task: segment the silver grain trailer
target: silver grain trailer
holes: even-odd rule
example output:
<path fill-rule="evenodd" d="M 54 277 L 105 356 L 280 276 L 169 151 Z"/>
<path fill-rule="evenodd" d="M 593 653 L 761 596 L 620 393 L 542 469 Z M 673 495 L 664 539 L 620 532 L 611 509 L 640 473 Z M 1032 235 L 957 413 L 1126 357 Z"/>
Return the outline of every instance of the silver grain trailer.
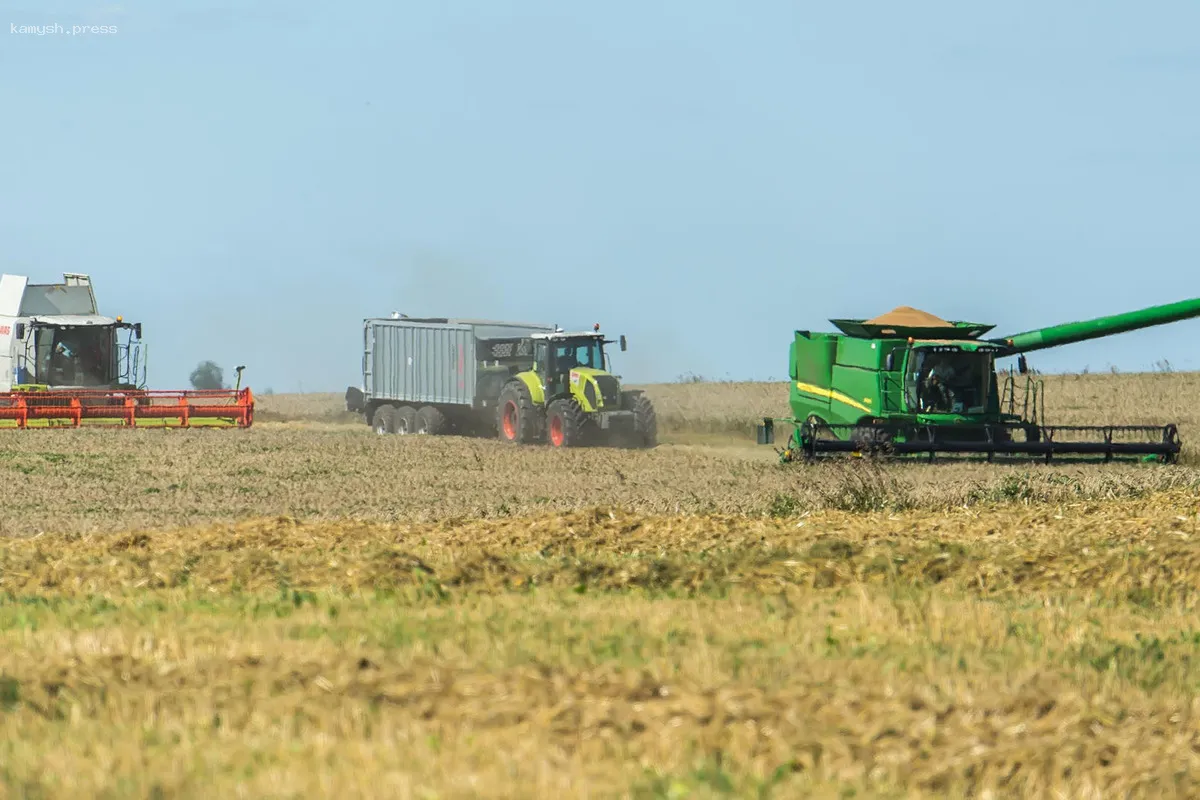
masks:
<path fill-rule="evenodd" d="M 530 369 L 535 356 L 530 334 L 554 332 L 554 325 L 467 319 L 437 318 L 367 318 L 363 324 L 362 387 L 346 389 L 346 409 L 361 413 L 377 433 L 420 434 L 494 432 L 497 405 L 500 391 L 514 374 Z"/>

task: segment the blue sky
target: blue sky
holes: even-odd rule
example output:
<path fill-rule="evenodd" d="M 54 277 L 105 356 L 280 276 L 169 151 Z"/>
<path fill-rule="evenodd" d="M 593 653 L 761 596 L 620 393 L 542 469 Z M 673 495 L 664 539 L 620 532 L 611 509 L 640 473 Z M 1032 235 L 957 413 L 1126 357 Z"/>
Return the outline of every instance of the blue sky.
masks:
<path fill-rule="evenodd" d="M 198 360 L 247 365 L 246 381 L 261 391 L 339 391 L 360 381 L 361 318 L 392 312 L 537 320 L 627 333 L 631 347 L 615 363 L 629 381 L 671 380 L 682 374 L 761 379 L 784 376 L 792 329 L 827 329 L 830 317 L 868 317 L 905 303 L 948 317 L 995 322 L 998 334 L 1200 296 L 1200 43 L 1200 6 L 1193 2 L 960 3 L 648 2 L 577 3 L 564 0 L 310 3 L 84 2 L 6 2 L 0 64 L 4 156 L 0 163 L 0 267 L 46 281 L 72 270 L 92 273 L 103 309 L 145 322 L 153 387 L 179 389 Z M 1178 369 L 1200 369 L 1200 319 L 1034 354 L 1032 365 L 1048 370 L 1149 370 L 1162 358 Z M 117 25 L 110 34 L 13 34 L 8 25 Z"/>

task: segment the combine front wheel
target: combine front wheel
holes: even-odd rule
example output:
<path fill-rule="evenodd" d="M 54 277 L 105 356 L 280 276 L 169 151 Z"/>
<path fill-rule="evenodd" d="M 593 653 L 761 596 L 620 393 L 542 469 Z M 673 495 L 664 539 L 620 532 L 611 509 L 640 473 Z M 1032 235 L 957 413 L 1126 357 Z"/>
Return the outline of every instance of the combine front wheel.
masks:
<path fill-rule="evenodd" d="M 868 422 L 857 425 L 851 435 L 851 440 L 859 447 L 861 452 L 874 454 L 888 451 L 892 442 L 892 437 L 888 430 L 876 426 Z"/>

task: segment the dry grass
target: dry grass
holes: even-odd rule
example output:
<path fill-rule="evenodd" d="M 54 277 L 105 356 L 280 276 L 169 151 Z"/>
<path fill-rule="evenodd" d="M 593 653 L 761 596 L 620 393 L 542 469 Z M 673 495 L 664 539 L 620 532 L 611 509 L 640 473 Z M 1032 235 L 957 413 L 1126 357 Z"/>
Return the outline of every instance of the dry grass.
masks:
<path fill-rule="evenodd" d="M 0 525 L 0 796 L 374 796 L 407 797 L 558 796 L 708 797 L 713 796 L 1195 796 L 1200 790 L 1200 628 L 1200 469 L 1185 465 L 777 465 L 772 450 L 753 446 L 753 421 L 786 411 L 786 385 L 691 384 L 651 387 L 668 443 L 653 451 L 510 449 L 492 440 L 376 436 L 343 409 L 341 395 L 263 397 L 251 431 L 11 431 L 0 448 L 0 472 L 11 488 Z M 1197 426 L 1193 374 L 1048 378 L 1050 417 L 1057 422 L 1177 422 L 1189 448 Z"/>
<path fill-rule="evenodd" d="M 818 513 L 803 521 L 628 516 L 595 512 L 460 524 L 340 525 L 267 520 L 220 528 L 13 541 L 3 550 L 0 669 L 3 776 L 11 789 L 33 795 L 125 795 L 650 796 L 772 795 L 973 796 L 1059 792 L 1069 796 L 1187 796 L 1200 790 L 1199 635 L 1195 627 L 1200 562 L 1195 496 L 1179 493 L 1141 502 L 1081 504 L 1054 510 L 887 514 Z"/>
<path fill-rule="evenodd" d="M 827 507 L 855 510 L 951 507 L 991 503 L 1028 503 L 1143 496 L 1152 491 L 1200 488 L 1200 469 L 1151 465 L 925 465 L 778 465 L 770 448 L 733 449 L 667 445 L 648 452 L 598 449 L 557 452 L 541 447 L 513 449 L 494 440 L 447 437 L 379 437 L 364 426 L 314 426 L 263 424 L 246 431 L 66 431 L 11 433 L 0 451 L 0 475 L 14 488 L 0 513 L 0 534 L 23 536 L 44 532 L 122 531 L 134 527 L 178 526 L 280 514 L 315 520 L 422 520 L 505 517 L 549 510 L 566 511 L 598 505 L 642 513 L 731 513 L 751 516 L 795 514 Z"/>

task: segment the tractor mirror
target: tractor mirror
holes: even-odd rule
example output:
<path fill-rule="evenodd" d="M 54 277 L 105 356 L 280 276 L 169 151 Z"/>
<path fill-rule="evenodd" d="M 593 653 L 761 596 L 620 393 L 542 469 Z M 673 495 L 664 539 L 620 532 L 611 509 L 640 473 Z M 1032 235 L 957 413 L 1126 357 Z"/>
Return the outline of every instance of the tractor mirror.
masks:
<path fill-rule="evenodd" d="M 895 363 L 894 352 L 889 352 L 885 359 L 885 370 L 890 372 L 895 370 Z"/>
<path fill-rule="evenodd" d="M 135 335 L 138 340 L 141 340 L 142 336 L 142 324 L 139 322 L 134 324 L 133 328 Z"/>
<path fill-rule="evenodd" d="M 1018 370 L 1021 375 L 1026 375 L 1028 372 L 1028 367 L 1026 357 L 1022 354 L 1018 359 Z"/>
<path fill-rule="evenodd" d="M 622 334 L 619 341 L 620 343 L 620 350 L 624 353 L 627 349 L 627 343 L 626 338 L 624 334 Z"/>
<path fill-rule="evenodd" d="M 16 340 L 23 340 L 25 337 L 25 323 L 20 323 L 20 322 L 15 325 L 14 333 Z"/>

